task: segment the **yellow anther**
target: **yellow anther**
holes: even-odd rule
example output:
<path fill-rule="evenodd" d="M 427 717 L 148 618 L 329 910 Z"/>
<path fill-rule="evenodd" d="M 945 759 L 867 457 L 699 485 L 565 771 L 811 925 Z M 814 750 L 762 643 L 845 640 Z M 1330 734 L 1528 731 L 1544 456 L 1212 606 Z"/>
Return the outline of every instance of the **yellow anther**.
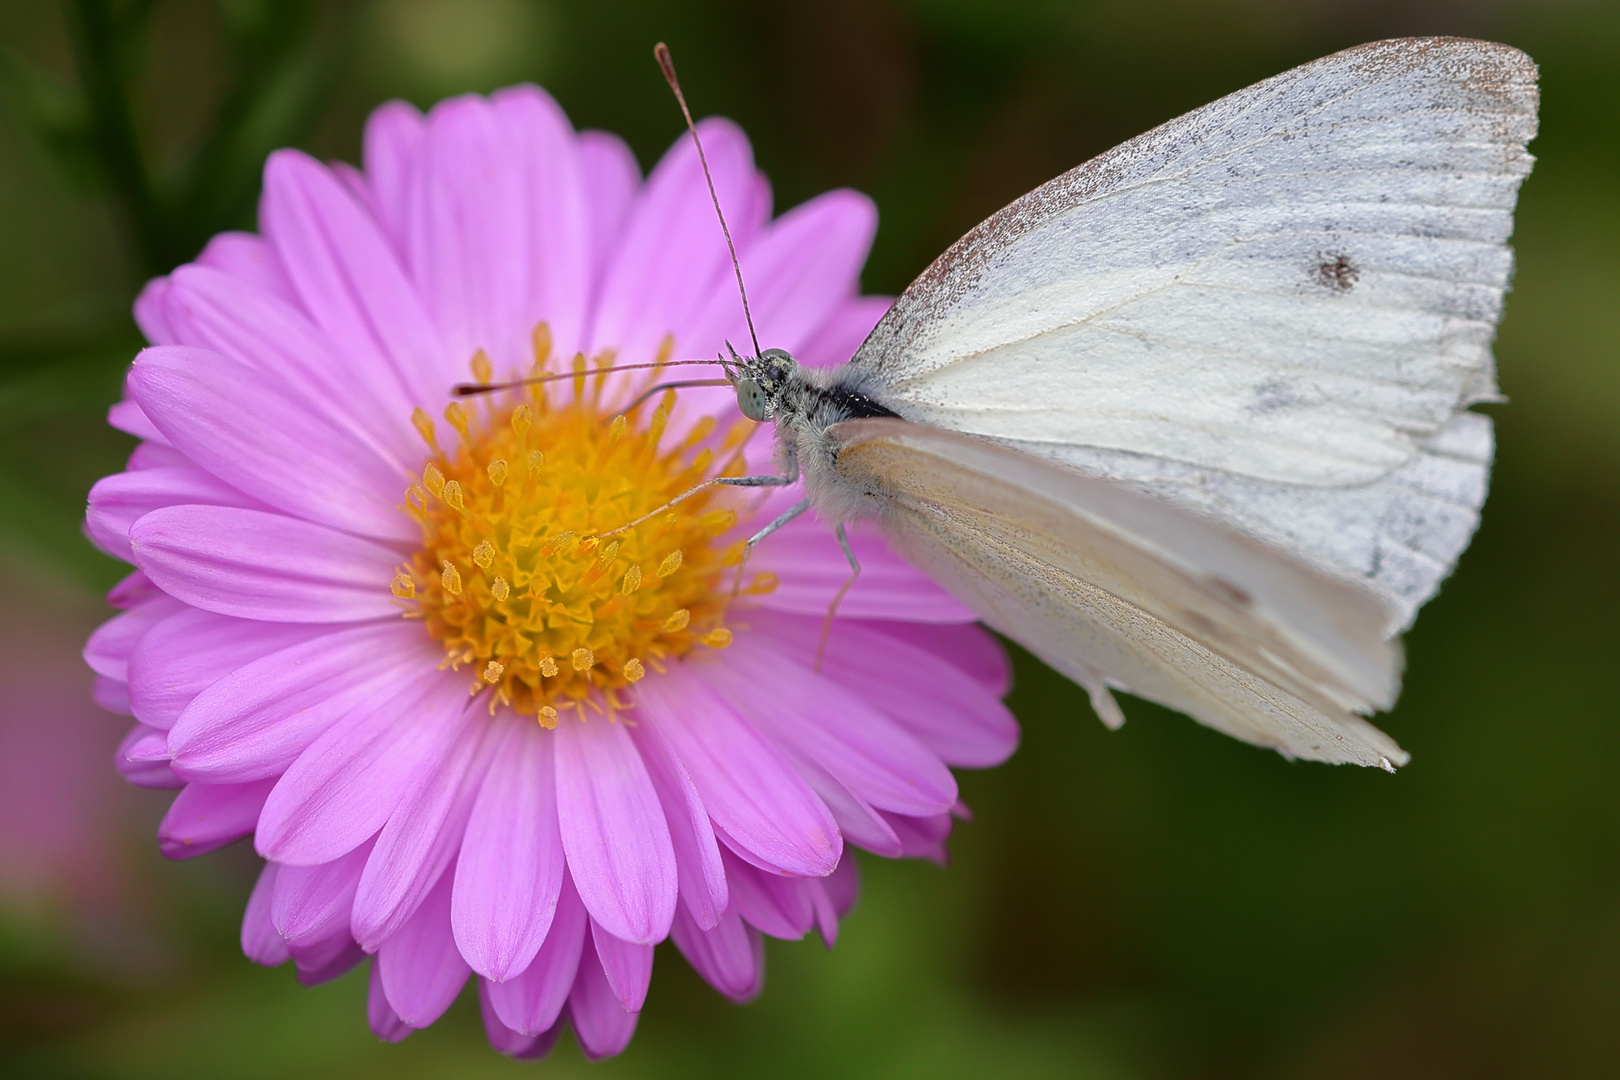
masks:
<path fill-rule="evenodd" d="M 545 460 L 544 454 L 539 450 L 533 450 L 528 453 L 527 470 L 528 476 L 535 476 L 543 469 Z"/>
<path fill-rule="evenodd" d="M 628 426 L 627 418 L 622 414 L 615 417 L 610 426 L 610 438 L 616 441 L 621 441 Z"/>
<path fill-rule="evenodd" d="M 586 647 L 575 648 L 571 655 L 571 663 L 574 670 L 579 671 L 589 670 L 595 663 L 594 651 Z"/>
<path fill-rule="evenodd" d="M 665 364 L 673 357 L 677 340 L 672 333 L 666 333 L 660 341 L 653 362 L 657 364 Z"/>
<path fill-rule="evenodd" d="M 721 555 L 721 565 L 728 567 L 735 566 L 742 562 L 747 548 L 747 540 L 739 539 L 725 549 Z"/>
<path fill-rule="evenodd" d="M 676 549 L 664 558 L 658 567 L 657 576 L 661 578 L 667 578 L 676 572 L 682 564 L 683 556 L 681 549 Z"/>
<path fill-rule="evenodd" d="M 532 332 L 531 341 L 534 365 L 538 368 L 542 368 L 548 360 L 552 347 L 552 336 L 548 321 L 542 321 L 537 324 Z"/>
<path fill-rule="evenodd" d="M 497 684 L 505 673 L 505 665 L 491 659 L 486 665 L 481 674 L 483 681 L 491 685 Z"/>
<path fill-rule="evenodd" d="M 427 490 L 436 497 L 441 496 L 446 482 L 443 473 L 435 464 L 430 462 L 423 468 L 423 484 Z"/>
<path fill-rule="evenodd" d="M 492 484 L 498 488 L 504 486 L 508 476 L 509 468 L 507 461 L 503 459 L 496 459 L 487 466 L 486 472 Z"/>
<path fill-rule="evenodd" d="M 602 551 L 599 557 L 604 564 L 610 563 L 616 558 L 621 546 L 620 541 L 614 540 L 609 543 Z"/>
<path fill-rule="evenodd" d="M 722 627 L 711 631 L 700 639 L 704 645 L 717 649 L 724 649 L 732 643 L 733 636 L 730 630 Z"/>
<path fill-rule="evenodd" d="M 436 440 L 435 429 L 432 419 L 424 409 L 417 407 L 413 411 L 411 419 L 414 426 L 428 447 L 435 452 L 440 452 Z"/>
<path fill-rule="evenodd" d="M 476 381 L 480 383 L 489 383 L 493 381 L 493 364 L 485 351 L 481 348 L 475 352 L 470 361 L 470 368 Z"/>
<path fill-rule="evenodd" d="M 444 560 L 441 574 L 441 583 L 444 590 L 454 596 L 460 596 L 463 590 L 462 580 L 459 571 L 449 560 Z"/>
<path fill-rule="evenodd" d="M 408 575 L 400 571 L 391 582 L 391 591 L 394 596 L 401 599 L 410 599 L 415 597 L 415 581 Z"/>
<path fill-rule="evenodd" d="M 538 721 L 541 726 L 548 730 L 555 729 L 558 722 L 558 713 L 556 709 L 548 705 L 540 708 L 538 715 Z"/>
<path fill-rule="evenodd" d="M 481 569 L 488 569 L 493 563 L 496 552 L 493 544 L 487 539 L 477 544 L 472 553 L 472 559 Z"/>
<path fill-rule="evenodd" d="M 469 421 L 466 411 L 459 402 L 452 401 L 445 406 L 444 417 L 457 431 L 461 436 L 464 443 L 470 443 L 471 439 L 468 426 Z"/>
<path fill-rule="evenodd" d="M 700 519 L 701 525 L 713 535 L 719 535 L 731 529 L 736 524 L 737 514 L 728 508 L 720 508 L 704 514 Z"/>
<path fill-rule="evenodd" d="M 444 483 L 441 497 L 446 504 L 459 511 L 464 509 L 464 496 L 463 489 L 459 481 L 451 480 Z"/>
<path fill-rule="evenodd" d="M 498 602 L 503 602 L 507 600 L 510 594 L 510 585 L 503 577 L 497 576 L 491 584 L 491 593 L 494 599 Z"/>
<path fill-rule="evenodd" d="M 533 415 L 529 405 L 523 404 L 515 407 L 510 423 L 511 427 L 518 440 L 520 445 L 524 442 L 532 425 Z"/>
<path fill-rule="evenodd" d="M 621 594 L 629 595 L 638 589 L 641 584 L 642 574 L 639 566 L 633 564 L 626 572 L 623 578 L 621 586 Z"/>
<path fill-rule="evenodd" d="M 678 632 L 686 628 L 690 621 L 690 610 L 683 608 L 671 614 L 664 622 L 662 628 L 665 632 L 672 633 Z"/>
<path fill-rule="evenodd" d="M 750 594 L 761 595 L 774 592 L 779 585 L 779 576 L 773 572 L 766 571 L 756 574 L 745 591 Z"/>
<path fill-rule="evenodd" d="M 539 668 L 542 676 L 547 677 L 555 677 L 559 672 L 559 666 L 554 657 L 548 655 L 542 658 L 539 664 Z"/>
<path fill-rule="evenodd" d="M 640 681 L 646 674 L 645 668 L 640 659 L 631 657 L 625 664 L 623 668 L 623 675 L 629 682 L 634 683 Z"/>

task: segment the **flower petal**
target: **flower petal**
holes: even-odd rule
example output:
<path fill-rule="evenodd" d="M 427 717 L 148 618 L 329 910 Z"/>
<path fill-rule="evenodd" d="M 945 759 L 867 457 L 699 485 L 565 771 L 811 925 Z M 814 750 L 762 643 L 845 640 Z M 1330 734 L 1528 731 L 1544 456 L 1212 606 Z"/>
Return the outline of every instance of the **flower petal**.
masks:
<path fill-rule="evenodd" d="M 501 1020 L 492 1003 L 490 995 L 491 982 L 480 979 L 479 984 L 480 1013 L 484 1022 L 486 1035 L 495 1050 L 521 1060 L 533 1060 L 544 1057 L 554 1046 L 562 1032 L 564 1025 L 560 1020 L 556 1022 L 547 1030 L 535 1035 L 526 1035 L 512 1029 Z"/>
<path fill-rule="evenodd" d="M 452 874 L 445 873 L 405 926 L 381 945 L 376 961 L 386 999 L 403 1022 L 415 1028 L 427 1027 L 450 1007 L 472 972 L 455 947 L 450 921 Z"/>
<path fill-rule="evenodd" d="M 620 1003 L 593 951 L 589 951 L 581 959 L 577 976 L 569 998 L 569 1012 L 581 1050 L 589 1060 L 600 1060 L 622 1052 L 633 1036 L 639 1014 L 626 1011 Z"/>
<path fill-rule="evenodd" d="M 330 938 L 307 946 L 289 943 L 296 969 L 297 979 L 302 986 L 310 987 L 334 980 L 347 973 L 365 959 L 366 955 L 345 931 Z"/>
<path fill-rule="evenodd" d="M 675 857 L 666 820 L 644 762 L 623 725 L 603 720 L 579 723 L 567 718 L 555 729 L 555 772 L 560 833 L 572 876 L 589 914 L 616 936 L 628 941 L 651 944 L 666 937 L 678 891 Z"/>
<path fill-rule="evenodd" d="M 617 244 L 634 197 L 641 181 L 640 170 L 633 153 L 623 140 L 607 132 L 591 130 L 579 133 L 578 144 L 581 171 L 589 199 L 590 249 L 589 280 L 592 285 L 598 284 L 606 271 Z"/>
<path fill-rule="evenodd" d="M 840 834 L 830 812 L 788 762 L 716 692 L 679 663 L 658 677 L 644 680 L 636 686 L 637 702 L 647 712 L 642 724 L 649 736 L 663 740 L 669 755 L 687 768 L 714 822 L 732 843 L 776 872 L 813 877 L 832 872 L 843 848 Z"/>
<path fill-rule="evenodd" d="M 223 616 L 188 607 L 163 620 L 144 635 L 131 654 L 128 667 L 130 701 L 138 719 L 152 727 L 168 730 L 199 693 L 231 672 L 269 654 L 330 633 L 330 627 L 315 625 L 262 623 Z"/>
<path fill-rule="evenodd" d="M 755 635 L 737 639 L 728 664 L 706 666 L 701 675 L 716 688 L 756 727 L 798 754 L 818 762 L 853 793 L 878 809 L 919 816 L 947 812 L 957 798 L 957 782 L 937 756 L 907 731 L 855 695 L 770 646 L 770 639 Z"/>
<path fill-rule="evenodd" d="M 162 732 L 137 723 L 120 744 L 114 755 L 115 766 L 126 781 L 136 786 L 157 789 L 182 788 L 186 782 L 176 776 L 159 743 L 163 736 Z"/>
<path fill-rule="evenodd" d="M 367 121 L 364 134 L 364 173 L 369 189 L 369 203 L 382 230 L 391 242 L 396 253 L 403 258 L 413 176 L 419 165 L 425 130 L 424 118 L 417 109 L 403 101 L 391 101 L 380 106 L 372 112 Z"/>
<path fill-rule="evenodd" d="M 409 400 L 434 412 L 447 396 L 452 379 L 448 353 L 377 222 L 329 170 L 299 151 L 283 150 L 272 154 L 266 166 L 260 225 L 280 259 L 305 311 L 333 342 L 336 353 L 355 365 L 370 365 L 394 372 Z"/>
<path fill-rule="evenodd" d="M 712 823 L 689 773 L 681 763 L 670 756 L 662 740 L 648 736 L 640 726 L 630 729 L 659 796 L 670 831 L 677 864 L 680 898 L 699 926 L 714 927 L 729 903 L 726 880 Z"/>
<path fill-rule="evenodd" d="M 190 505 L 161 508 L 142 517 L 130 531 L 138 565 L 167 593 L 194 606 L 226 615 L 275 622 L 347 622 L 398 616 L 399 611 L 388 587 L 400 555 L 382 545 L 286 515 L 228 507 Z"/>
<path fill-rule="evenodd" d="M 389 462 L 351 428 L 335 422 L 279 378 L 207 349 L 173 346 L 147 349 L 137 357 L 129 377 L 130 390 L 141 407 L 174 446 L 204 469 L 265 504 L 300 518 L 366 536 L 412 543 L 420 537 L 418 526 L 397 507 L 413 475 Z"/>
<path fill-rule="evenodd" d="M 729 849 L 724 852 L 734 909 L 749 923 L 764 933 L 785 940 L 798 940 L 806 934 L 814 923 L 814 907 L 801 887 L 807 883 L 807 879 L 782 877 L 768 873 L 745 863 Z"/>
<path fill-rule="evenodd" d="M 677 912 L 671 933 L 676 946 L 701 977 L 722 994 L 738 1003 L 749 1001 L 758 995 L 763 985 L 764 951 L 763 940 L 759 932 L 746 924 L 736 910 L 727 911 L 715 927 L 707 930 L 700 927 L 685 910 Z"/>
<path fill-rule="evenodd" d="M 463 679 L 431 669 L 404 682 L 395 692 L 357 706 L 352 713 L 320 736 L 293 762 L 271 793 L 257 828 L 256 846 L 263 856 L 292 864 L 312 865 L 337 859 L 380 830 L 423 771 L 450 751 L 462 730 L 457 722 L 469 705 Z"/>
<path fill-rule="evenodd" d="M 367 1011 L 369 1024 L 374 1034 L 384 1042 L 398 1043 L 417 1030 L 400 1018 L 388 1001 L 382 984 L 380 963 L 374 960 L 369 973 Z"/>
<path fill-rule="evenodd" d="M 129 658 L 139 641 L 163 620 L 185 609 L 183 604 L 169 596 L 160 595 L 143 602 L 102 623 L 88 638 L 82 655 L 91 670 L 102 676 L 127 682 Z"/>
<path fill-rule="evenodd" d="M 877 323 L 893 304 L 893 298 L 885 296 L 852 296 L 831 313 L 794 355 L 803 366 L 826 367 L 844 363 L 851 359 Z"/>
<path fill-rule="evenodd" d="M 399 929 L 422 902 L 429 888 L 442 876 L 459 849 L 482 780 L 490 761 L 492 718 L 483 708 L 471 707 L 441 721 L 448 729 L 435 742 L 437 749 L 423 761 L 382 830 L 362 876 L 353 911 L 351 929 L 357 941 L 370 952 Z"/>
<path fill-rule="evenodd" d="M 268 861 L 261 871 L 245 908 L 240 938 L 244 955 L 256 963 L 270 967 L 278 966 L 291 958 L 287 943 L 276 930 L 270 918 L 270 908 L 278 870 L 277 864 Z"/>
<path fill-rule="evenodd" d="M 592 919 L 591 928 L 596 956 L 611 987 L 620 1004 L 629 1012 L 639 1012 L 645 1000 L 653 968 L 654 950 L 652 945 L 627 942 L 613 936 Z"/>
<path fill-rule="evenodd" d="M 185 778 L 220 783 L 279 776 L 312 742 L 340 718 L 388 695 L 387 691 L 421 672 L 435 671 L 443 653 L 417 626 L 402 621 L 366 624 L 341 629 L 263 657 L 224 676 L 199 693 L 177 719 L 168 735 L 168 747 Z"/>
<path fill-rule="evenodd" d="M 485 987 L 490 1003 L 505 1026 L 520 1033 L 533 1035 L 543 1033 L 555 1026 L 575 981 L 588 933 L 588 916 L 571 878 L 564 874 L 555 914 L 541 948 L 525 970 L 505 983 L 486 982 Z"/>
<path fill-rule="evenodd" d="M 214 236 L 197 257 L 196 265 L 220 271 L 259 292 L 290 303 L 296 302 L 295 293 L 273 249 L 261 236 L 240 232 L 224 232 Z"/>
<path fill-rule="evenodd" d="M 373 842 L 369 840 L 352 851 L 330 862 L 309 866 L 280 865 L 271 907 L 271 919 L 279 933 L 291 944 L 302 948 L 348 932 L 354 897 Z"/>
<path fill-rule="evenodd" d="M 178 504 L 201 503 L 261 509 L 265 505 L 200 468 L 189 466 L 150 468 L 115 474 L 98 481 L 90 490 L 85 525 L 92 540 L 108 553 L 127 562 L 135 562 L 129 540 L 130 529 L 139 518 L 157 508 Z"/>
<path fill-rule="evenodd" d="M 502 716 L 501 742 L 484 777 L 461 843 L 452 903 L 452 921 L 458 946 L 475 973 L 502 983 L 528 968 L 545 940 L 556 911 L 566 864 L 557 817 L 552 738 L 523 717 Z"/>
<path fill-rule="evenodd" d="M 902 619 L 919 622 L 972 622 L 977 616 L 893 550 L 875 529 L 862 526 L 849 529 L 850 545 L 862 569 L 838 608 L 840 628 L 846 619 Z M 806 515 L 763 541 L 750 560 L 750 570 L 774 573 L 779 579 L 776 589 L 759 601 L 762 607 L 774 611 L 823 617 L 837 593 L 851 577 L 850 566 L 831 528 L 812 515 Z"/>
<path fill-rule="evenodd" d="M 871 623 L 871 629 L 892 638 L 897 638 L 926 651 L 977 680 L 994 697 L 1003 699 L 1011 690 L 1012 670 L 1006 651 L 991 632 L 977 624 L 914 623 L 889 620 Z"/>
<path fill-rule="evenodd" d="M 988 767 L 1002 763 L 1016 749 L 1019 735 L 1015 718 L 984 683 L 935 654 L 874 628 L 877 624 L 838 619 L 828 640 L 823 675 L 875 706 L 912 733 L 949 765 Z M 761 611 L 750 614 L 750 620 L 761 635 L 776 639 L 792 656 L 813 657 L 820 631 L 820 619 L 799 618 Z"/>
<path fill-rule="evenodd" d="M 178 794 L 159 826 L 158 837 L 162 854 L 175 859 L 189 858 L 204 854 L 249 835 L 253 829 L 274 781 L 266 781 L 231 785 L 189 784 Z"/>

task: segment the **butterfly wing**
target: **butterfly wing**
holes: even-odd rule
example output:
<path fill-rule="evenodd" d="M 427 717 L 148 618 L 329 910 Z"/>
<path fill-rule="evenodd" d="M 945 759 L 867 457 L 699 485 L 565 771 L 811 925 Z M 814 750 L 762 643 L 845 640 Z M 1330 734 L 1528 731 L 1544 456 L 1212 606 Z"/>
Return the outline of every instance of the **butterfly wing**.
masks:
<path fill-rule="evenodd" d="M 1124 720 L 1108 689 L 1121 688 L 1177 709 L 1218 730 L 1296 757 L 1390 767 L 1408 758 L 1393 741 L 1355 714 L 1389 706 L 1398 690 L 1401 652 L 1384 634 L 1390 611 L 1376 594 L 1272 548 L 1205 516 L 1115 482 L 1097 479 L 988 441 L 895 418 L 840 422 L 829 429 L 839 481 L 875 497 L 879 522 L 893 545 L 997 628 L 1088 689 L 1100 718 L 1114 726 Z"/>
<path fill-rule="evenodd" d="M 1455 39 L 1409 39 L 1368 44 L 1297 68 L 1167 123 L 1065 174 L 998 212 L 947 251 L 900 297 L 851 362 L 866 390 L 909 419 L 994 438 L 1077 469 L 1153 487 L 1318 564 L 1370 580 L 1393 603 L 1393 630 L 1405 625 L 1448 572 L 1476 525 L 1491 456 L 1490 422 L 1465 408 L 1496 395 L 1490 347 L 1511 268 L 1510 234 L 1517 189 L 1533 163 L 1523 147 L 1536 131 L 1536 69 L 1527 56 L 1507 46 Z"/>

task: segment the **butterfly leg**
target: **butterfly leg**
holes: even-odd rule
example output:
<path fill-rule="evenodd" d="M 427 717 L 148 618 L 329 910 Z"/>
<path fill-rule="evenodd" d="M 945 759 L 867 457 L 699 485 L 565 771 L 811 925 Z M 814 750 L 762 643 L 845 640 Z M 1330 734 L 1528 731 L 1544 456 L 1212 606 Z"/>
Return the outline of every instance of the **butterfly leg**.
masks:
<path fill-rule="evenodd" d="M 739 594 L 745 567 L 754 547 L 764 539 L 804 513 L 810 508 L 810 500 L 807 496 L 769 523 L 747 540 L 742 557 L 738 565 L 732 592 L 733 598 Z"/>
<path fill-rule="evenodd" d="M 835 595 L 826 612 L 816 652 L 814 668 L 817 672 L 821 670 L 836 610 L 844 597 L 861 574 L 861 567 L 850 545 L 844 523 L 840 523 L 834 531 L 851 570 L 851 575 L 843 584 Z"/>
<path fill-rule="evenodd" d="M 747 488 L 778 487 L 790 486 L 799 479 L 799 467 L 796 454 L 790 452 L 785 457 L 784 475 L 771 474 L 739 477 L 714 477 L 700 483 L 676 496 L 661 506 L 632 521 L 611 530 L 596 534 L 589 538 L 600 540 L 624 532 L 656 517 L 680 503 L 703 491 L 715 486 L 726 486 Z"/>

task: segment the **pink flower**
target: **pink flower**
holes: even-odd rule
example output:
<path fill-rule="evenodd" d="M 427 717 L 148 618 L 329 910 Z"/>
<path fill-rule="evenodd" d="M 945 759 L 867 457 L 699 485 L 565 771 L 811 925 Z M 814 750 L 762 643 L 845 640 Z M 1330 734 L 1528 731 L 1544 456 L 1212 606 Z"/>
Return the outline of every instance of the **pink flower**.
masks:
<path fill-rule="evenodd" d="M 761 934 L 797 939 L 816 926 L 830 945 L 858 887 L 845 840 L 882 855 L 941 858 L 958 792 L 948 767 L 999 764 L 1015 746 L 1003 654 L 967 611 L 867 534 L 855 543 L 866 572 L 844 602 L 820 672 L 813 658 L 824 611 L 848 570 L 826 526 L 804 518 L 766 541 L 739 575 L 739 540 L 797 497 L 695 497 L 637 527 L 597 540 L 720 470 L 771 469 L 771 447 L 738 414 L 729 388 L 665 391 L 614 419 L 660 376 L 645 371 L 589 375 L 598 366 L 713 355 L 727 340 L 748 341 L 725 249 L 691 144 L 681 141 L 645 181 L 618 138 L 574 130 L 546 94 L 528 87 L 444 102 L 425 118 L 400 103 L 378 109 L 367 127 L 364 172 L 282 151 L 268 161 L 259 236 L 227 234 L 140 297 L 136 314 L 153 346 L 138 357 L 111 423 L 143 438 L 128 467 L 92 490 L 86 528 L 98 543 L 139 567 L 110 597 L 122 610 L 86 646 L 104 705 L 137 718 L 118 759 L 132 783 L 181 789 L 159 833 L 164 853 L 186 858 L 252 834 L 267 864 L 247 906 L 242 945 L 261 964 L 293 960 L 306 984 L 333 978 L 372 954 L 370 1023 L 387 1040 L 433 1023 L 475 973 L 492 1044 L 515 1057 L 546 1053 L 567 1017 L 587 1055 L 614 1055 L 628 1043 L 649 984 L 654 944 L 667 936 L 722 994 L 746 1000 L 761 986 Z M 832 191 L 772 221 L 769 190 L 739 129 L 713 119 L 701 131 L 739 250 L 762 340 L 818 365 L 847 359 L 887 304 L 856 293 L 876 214 L 862 195 Z M 451 404 L 452 384 L 544 371 L 582 376 Z"/>

